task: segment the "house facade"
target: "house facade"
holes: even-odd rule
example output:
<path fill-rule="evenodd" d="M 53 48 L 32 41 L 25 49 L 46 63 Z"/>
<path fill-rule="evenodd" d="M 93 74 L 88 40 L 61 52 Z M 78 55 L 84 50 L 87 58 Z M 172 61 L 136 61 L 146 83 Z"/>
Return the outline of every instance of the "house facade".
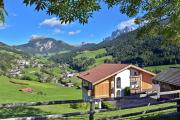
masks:
<path fill-rule="evenodd" d="M 141 68 L 134 65 L 126 64 L 102 64 L 94 68 L 80 74 L 79 77 L 80 78 L 82 79 L 82 87 L 83 97 L 84 99 L 88 99 L 92 97 L 95 98 L 106 98 L 123 97 L 124 95 L 124 89 L 129 86 L 131 93 L 138 93 L 151 90 L 152 88 L 152 82 L 151 78 L 155 76 L 155 74 L 151 72 L 145 70 Z"/>

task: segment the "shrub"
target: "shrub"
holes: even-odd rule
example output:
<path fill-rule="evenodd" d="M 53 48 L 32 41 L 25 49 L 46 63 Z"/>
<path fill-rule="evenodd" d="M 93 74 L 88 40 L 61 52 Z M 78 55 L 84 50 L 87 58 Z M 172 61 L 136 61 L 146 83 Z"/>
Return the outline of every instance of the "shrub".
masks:
<path fill-rule="evenodd" d="M 21 77 L 21 80 L 31 80 L 33 79 L 29 76 L 25 75 Z"/>
<path fill-rule="evenodd" d="M 88 103 L 77 103 L 73 104 L 74 103 L 70 104 L 70 107 L 74 109 L 86 109 L 90 106 L 89 105 Z"/>
<path fill-rule="evenodd" d="M 102 108 L 105 109 L 112 109 L 117 107 L 112 104 L 106 101 L 103 101 L 102 104 Z"/>
<path fill-rule="evenodd" d="M 47 94 L 41 91 L 39 91 L 38 90 L 37 95 L 45 95 Z"/>
<path fill-rule="evenodd" d="M 111 59 L 106 59 L 105 58 L 104 63 L 113 63 L 115 62 Z"/>
<path fill-rule="evenodd" d="M 129 96 L 130 94 L 130 87 L 126 87 L 124 90 L 124 96 Z"/>

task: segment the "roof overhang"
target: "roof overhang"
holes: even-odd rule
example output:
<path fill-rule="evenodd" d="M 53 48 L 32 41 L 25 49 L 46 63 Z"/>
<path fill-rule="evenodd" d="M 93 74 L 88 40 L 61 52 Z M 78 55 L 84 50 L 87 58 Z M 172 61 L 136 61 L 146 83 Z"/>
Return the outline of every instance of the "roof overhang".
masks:
<path fill-rule="evenodd" d="M 102 79 L 99 80 L 95 82 L 92 82 L 83 78 L 82 78 L 79 76 L 77 77 L 83 80 L 87 81 L 93 84 L 94 85 L 95 85 L 107 79 L 108 78 L 109 78 L 127 69 L 132 68 L 136 69 L 140 71 L 142 71 L 151 75 L 153 76 L 157 75 L 154 73 L 141 68 L 131 64 L 129 65 L 126 67 L 125 67 L 122 69 L 112 74 L 107 76 Z"/>

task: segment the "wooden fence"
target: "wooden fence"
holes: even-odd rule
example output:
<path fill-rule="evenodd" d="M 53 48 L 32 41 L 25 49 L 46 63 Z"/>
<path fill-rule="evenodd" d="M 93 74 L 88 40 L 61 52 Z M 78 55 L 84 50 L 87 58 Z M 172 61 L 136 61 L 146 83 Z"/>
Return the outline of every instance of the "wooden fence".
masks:
<path fill-rule="evenodd" d="M 47 105 L 64 104 L 72 104 L 85 102 L 90 103 L 90 109 L 89 111 L 81 112 L 77 112 L 61 114 L 48 115 L 40 116 L 21 117 L 13 118 L 8 118 L 3 120 L 37 120 L 52 119 L 68 117 L 74 116 L 87 115 L 89 114 L 89 120 L 94 120 L 94 116 L 96 113 L 107 112 L 116 111 L 121 109 L 100 109 L 96 110 L 95 107 L 95 102 L 100 100 L 98 99 L 93 99 L 89 101 L 77 100 L 64 100 L 58 101 L 40 102 L 34 102 L 24 103 L 0 104 L 0 109 L 3 108 L 11 108 L 29 106 L 38 106 Z M 148 110 L 137 112 L 126 114 L 114 116 L 107 118 L 100 118 L 97 120 L 110 120 L 120 118 L 129 117 L 143 114 L 148 113 L 156 112 L 159 111 L 166 110 L 174 108 L 177 108 L 177 112 L 180 112 L 180 98 L 176 98 L 174 99 L 159 101 L 155 102 L 157 103 L 152 103 L 151 105 L 161 104 L 174 102 L 178 103 L 176 105 L 164 107 Z M 180 90 L 175 90 L 177 91 L 172 91 L 157 93 L 157 96 L 169 94 L 175 94 L 180 93 Z M 121 98 L 109 98 L 105 99 L 101 99 L 101 101 L 115 101 L 123 99 Z M 146 106 L 145 104 L 144 106 Z"/>

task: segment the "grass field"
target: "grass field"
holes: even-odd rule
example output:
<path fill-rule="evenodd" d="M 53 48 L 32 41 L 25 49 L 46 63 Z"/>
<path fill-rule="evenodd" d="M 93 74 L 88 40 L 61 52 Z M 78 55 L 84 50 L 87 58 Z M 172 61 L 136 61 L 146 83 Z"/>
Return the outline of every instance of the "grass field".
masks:
<path fill-rule="evenodd" d="M 24 102 L 37 101 L 41 101 L 58 100 L 62 100 L 77 99 L 81 99 L 81 90 L 78 90 L 74 88 L 70 88 L 59 86 L 54 84 L 46 83 L 42 83 L 31 81 L 22 80 L 10 79 L 6 77 L 2 76 L 0 76 L 0 103 Z M 27 88 L 28 87 L 32 88 L 34 92 L 32 93 L 24 93 L 20 91 L 19 90 L 23 88 Z M 10 81 L 11 80 L 15 82 L 25 83 L 29 85 L 14 84 L 8 81 Z"/>
<path fill-rule="evenodd" d="M 106 49 L 97 49 L 99 50 L 89 51 L 84 51 L 80 54 L 76 56 L 77 58 L 81 57 L 85 57 L 96 58 L 94 57 L 98 54 L 101 54 L 106 53 Z"/>
<path fill-rule="evenodd" d="M 91 68 L 99 64 L 105 63 L 104 62 L 104 60 L 107 59 L 112 59 L 112 56 L 106 56 L 99 58 L 95 58 L 96 57 L 96 55 L 101 54 L 102 54 L 106 53 L 106 49 L 98 49 L 100 50 L 90 51 L 84 51 L 80 54 L 75 57 L 78 58 L 83 57 L 94 58 L 96 59 L 94 60 L 96 60 L 96 63 L 88 67 Z"/>
<path fill-rule="evenodd" d="M 90 109 L 81 108 L 75 109 L 71 108 L 69 104 L 65 104 L 67 105 L 50 105 L 30 107 L 23 107 L 7 109 L 0 109 L 0 118 L 20 117 L 31 116 L 37 116 L 53 114 L 59 114 L 75 112 L 82 112 L 87 111 Z M 164 107 L 166 106 L 175 105 L 175 103 L 165 103 L 167 104 L 156 105 L 145 107 L 141 107 L 129 109 L 120 110 L 112 112 L 107 112 L 94 114 L 96 119 L 99 118 L 110 117 L 118 115 L 127 114 L 135 112 L 139 112 L 142 111 L 147 110 Z M 176 112 L 176 109 L 169 109 L 171 110 L 166 110 L 158 112 L 157 112 L 131 117 L 120 119 L 123 120 L 158 120 L 157 118 L 159 115 L 171 113 Z M 83 115 L 85 116 L 78 116 L 74 117 L 64 118 L 64 120 L 88 120 L 88 115 Z M 165 120 L 171 120 L 173 119 L 169 118 L 167 119 L 162 119 Z M 174 118 L 173 120 L 177 120 L 179 119 Z"/>
<path fill-rule="evenodd" d="M 171 65 L 167 65 L 153 66 L 145 67 L 145 69 L 153 72 L 158 72 L 166 70 L 171 67 L 180 67 L 180 64 L 173 64 Z"/>
<path fill-rule="evenodd" d="M 40 101 L 59 100 L 80 99 L 81 99 L 81 90 L 79 90 L 72 88 L 67 88 L 47 83 L 46 84 L 42 83 L 12 79 L 2 76 L 0 76 L 0 103 L 10 103 L 21 102 Z M 87 111 L 90 109 L 88 108 L 81 108 L 75 109 L 71 108 L 69 104 L 64 104 L 66 105 L 48 105 L 42 106 L 26 107 L 22 107 L 7 109 L 0 109 L 0 119 L 3 118 L 17 117 L 30 116 L 44 115 L 53 114 L 60 114 L 74 112 L 82 112 Z M 95 115 L 95 118 L 109 117 L 111 116 L 124 114 L 141 111 L 149 109 L 161 107 L 166 106 L 173 105 L 176 103 L 167 103 L 165 104 L 157 105 L 146 107 L 135 108 L 131 109 L 127 109 L 111 112 L 99 113 Z M 124 118 L 126 119 L 135 120 L 142 119 L 142 117 L 146 120 L 155 120 L 156 116 L 160 114 L 166 113 L 175 112 L 175 109 L 171 109 L 173 110 L 168 110 L 151 114 L 144 115 L 128 118 Z M 18 90 L 26 87 L 30 87 L 33 88 L 34 92 L 32 93 L 23 93 Z M 70 120 L 88 120 L 88 115 L 84 116 L 80 116 L 67 118 Z M 14 84 L 10 82 L 9 81 L 11 80 L 20 83 L 26 84 L 28 85 Z M 42 93 L 43 91 L 43 95 L 37 93 L 41 91 Z M 153 118 L 155 119 L 150 119 Z"/>

